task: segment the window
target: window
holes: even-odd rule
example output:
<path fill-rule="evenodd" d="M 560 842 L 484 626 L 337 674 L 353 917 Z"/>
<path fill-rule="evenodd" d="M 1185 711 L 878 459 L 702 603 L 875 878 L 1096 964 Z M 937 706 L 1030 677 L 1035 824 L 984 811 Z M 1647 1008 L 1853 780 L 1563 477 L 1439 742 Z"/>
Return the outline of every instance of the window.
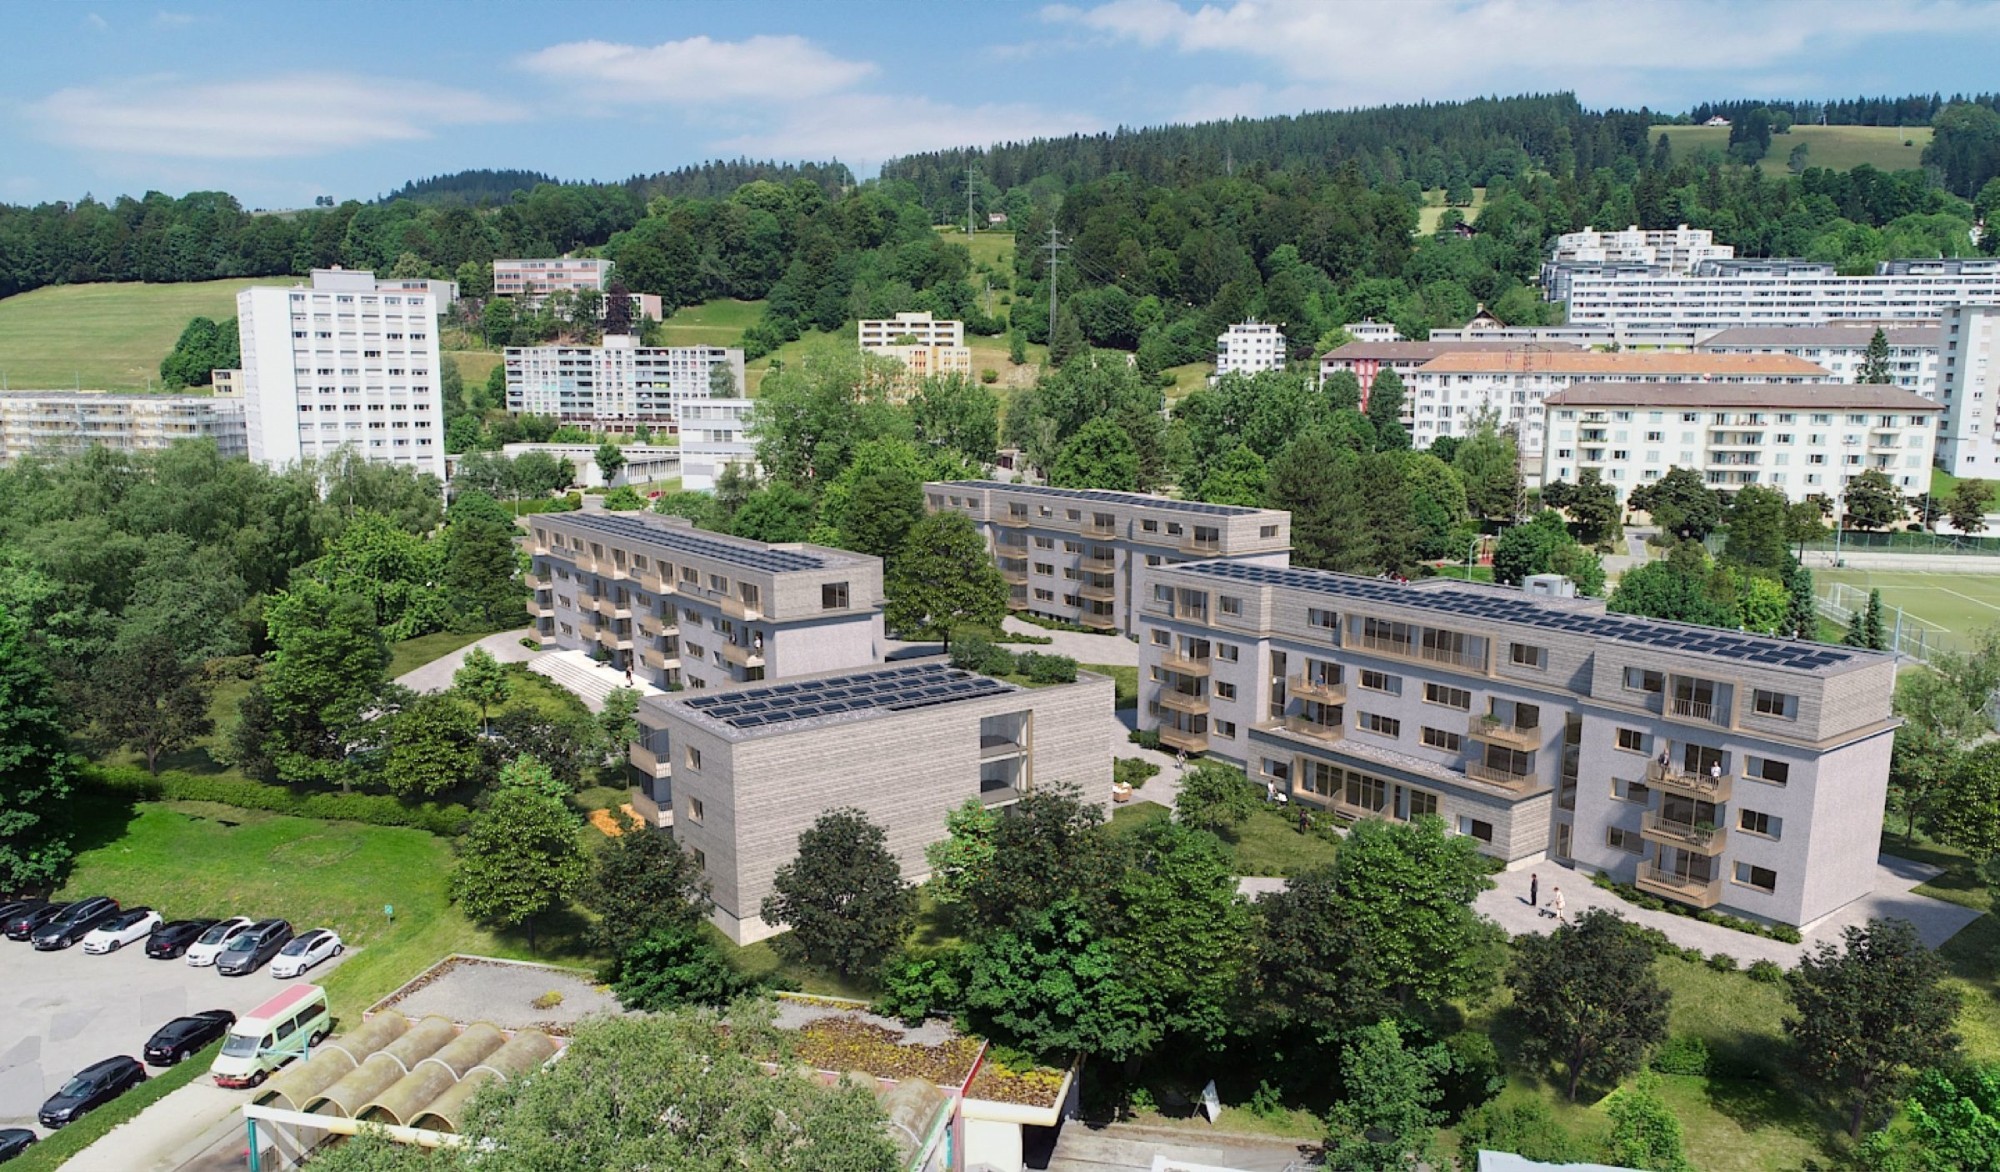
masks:
<path fill-rule="evenodd" d="M 1642 783 L 1614 778 L 1612 782 L 1612 798 L 1645 806 L 1650 800 L 1650 788 Z"/>
<path fill-rule="evenodd" d="M 703 802 L 699 798 L 689 797 L 686 812 L 687 819 L 695 824 L 700 824 L 704 821 L 705 809 Z"/>
<path fill-rule="evenodd" d="M 1646 734 L 1639 729 L 1619 728 L 1616 732 L 1616 747 L 1623 752 L 1646 753 Z"/>
<path fill-rule="evenodd" d="M 1218 608 L 1221 614 L 1234 617 L 1240 617 L 1242 613 L 1242 598 L 1220 594 L 1218 598 Z"/>
<path fill-rule="evenodd" d="M 1439 809 L 1439 799 L 1437 795 L 1426 791 L 1411 789 L 1409 793 L 1409 807 L 1408 816 L 1413 819 L 1423 815 L 1437 816 Z"/>
<path fill-rule="evenodd" d="M 1663 692 L 1664 680 L 1663 673 L 1657 670 L 1634 667 L 1626 667 L 1623 672 L 1623 686 L 1625 690 L 1657 694 Z"/>
<path fill-rule="evenodd" d="M 1041 536 L 1037 536 L 1033 539 L 1035 548 L 1047 550 L 1053 550 L 1054 546 L 1054 539 L 1050 537 Z"/>
<path fill-rule="evenodd" d="M 1739 811 L 1739 828 L 1746 832 L 1775 839 L 1780 837 L 1782 818 L 1773 816 L 1766 812 L 1743 809 Z"/>
<path fill-rule="evenodd" d="M 1240 657 L 1240 650 L 1237 645 L 1217 642 L 1214 646 L 1214 654 L 1217 659 L 1227 662 L 1238 662 Z"/>
<path fill-rule="evenodd" d="M 1363 669 L 1360 673 L 1360 688 L 1395 695 L 1401 695 L 1401 678 L 1379 671 Z"/>
<path fill-rule="evenodd" d="M 1458 823 L 1459 833 L 1489 844 L 1493 841 L 1493 828 L 1491 823 L 1466 816 L 1461 816 Z"/>
<path fill-rule="evenodd" d="M 1387 784 L 1383 779 L 1371 777 L 1348 770 L 1344 776 L 1343 798 L 1346 805 L 1373 812 L 1380 812 L 1387 807 Z"/>
<path fill-rule="evenodd" d="M 1270 539 L 1278 537 L 1278 525 L 1264 525 L 1260 527 L 1260 538 L 1265 539 Z"/>
<path fill-rule="evenodd" d="M 1213 685 L 1215 697 L 1219 700 L 1232 701 L 1237 698 L 1237 689 L 1235 684 L 1220 681 L 1215 681 Z"/>
<path fill-rule="evenodd" d="M 1792 719 L 1796 711 L 1796 698 L 1790 695 L 1763 689 L 1753 689 L 1753 710 L 1756 714 L 1784 719 Z"/>
<path fill-rule="evenodd" d="M 1151 641 L 1154 646 L 1166 647 L 1171 645 L 1172 639 L 1170 632 L 1155 627 L 1151 632 Z"/>
<path fill-rule="evenodd" d="M 1173 592 L 1173 588 L 1169 585 L 1156 583 L 1153 588 L 1153 601 L 1157 603 L 1171 604 Z"/>
<path fill-rule="evenodd" d="M 692 852 L 693 859 L 699 871 L 705 872 L 706 868 L 706 859 L 705 852 L 698 848 L 694 848 Z"/>
<path fill-rule="evenodd" d="M 1033 567 L 1035 573 L 1040 575 L 1049 576 L 1053 576 L 1054 572 L 1054 567 L 1052 563 L 1035 563 Z"/>
<path fill-rule="evenodd" d="M 850 603 L 849 584 L 845 582 L 822 585 L 822 606 L 824 610 L 837 610 L 849 608 Z"/>
<path fill-rule="evenodd" d="M 1519 643 L 1512 643 L 1510 647 L 1510 659 L 1513 664 L 1538 669 L 1545 669 L 1547 665 L 1547 653 L 1544 647 Z"/>
<path fill-rule="evenodd" d="M 1213 726 L 1218 736 L 1225 738 L 1232 739 L 1236 738 L 1236 726 L 1233 722 L 1225 720 L 1215 720 Z"/>
<path fill-rule="evenodd" d="M 1400 734 L 1400 723 L 1398 719 L 1365 712 L 1357 712 L 1357 727 L 1363 731 L 1390 738 L 1398 738 Z"/>
<path fill-rule="evenodd" d="M 1158 531 L 1159 524 L 1157 520 L 1147 519 L 1141 521 L 1141 531 L 1150 533 Z"/>
<path fill-rule="evenodd" d="M 1462 746 L 1462 735 L 1456 732 L 1425 726 L 1420 729 L 1420 741 L 1427 747 L 1449 752 L 1459 752 Z"/>
<path fill-rule="evenodd" d="M 1469 712 L 1471 705 L 1471 693 L 1467 690 L 1428 681 L 1424 687 L 1424 698 L 1425 702 Z"/>
<path fill-rule="evenodd" d="M 1606 833 L 1606 846 L 1632 854 L 1640 854 L 1644 852 L 1644 844 L 1638 832 L 1610 826 Z"/>
<path fill-rule="evenodd" d="M 1735 882 L 1769 893 L 1775 892 L 1776 875 L 1774 870 L 1739 861 L 1734 865 Z"/>
<path fill-rule="evenodd" d="M 1310 626 L 1330 630 L 1337 630 L 1338 620 L 1336 612 L 1315 608 L 1308 608 L 1308 621 Z"/>
<path fill-rule="evenodd" d="M 697 770 L 701 768 L 702 757 L 699 749 L 692 746 L 686 746 L 684 752 L 685 764 L 687 768 Z"/>
<path fill-rule="evenodd" d="M 1304 762 L 1305 775 L 1302 781 L 1302 787 L 1305 791 L 1324 798 L 1330 798 L 1334 793 L 1338 785 L 1341 772 L 1338 768 L 1321 761 L 1308 759 Z"/>
<path fill-rule="evenodd" d="M 1746 776 L 1769 783 L 1782 786 L 1788 784 L 1789 776 L 1789 763 L 1764 758 L 1750 757 L 1748 761 Z"/>

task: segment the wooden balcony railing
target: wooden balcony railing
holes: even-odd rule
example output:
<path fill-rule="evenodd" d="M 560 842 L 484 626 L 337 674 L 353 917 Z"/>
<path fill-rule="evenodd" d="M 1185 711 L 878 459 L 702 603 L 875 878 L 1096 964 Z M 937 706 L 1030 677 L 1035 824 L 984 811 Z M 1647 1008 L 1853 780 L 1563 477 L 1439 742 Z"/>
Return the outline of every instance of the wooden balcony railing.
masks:
<path fill-rule="evenodd" d="M 1719 874 L 1705 880 L 1687 876 L 1680 876 L 1651 864 L 1644 864 L 1639 869 L 1635 884 L 1642 890 L 1701 908 L 1711 908 L 1721 901 L 1721 878 Z"/>

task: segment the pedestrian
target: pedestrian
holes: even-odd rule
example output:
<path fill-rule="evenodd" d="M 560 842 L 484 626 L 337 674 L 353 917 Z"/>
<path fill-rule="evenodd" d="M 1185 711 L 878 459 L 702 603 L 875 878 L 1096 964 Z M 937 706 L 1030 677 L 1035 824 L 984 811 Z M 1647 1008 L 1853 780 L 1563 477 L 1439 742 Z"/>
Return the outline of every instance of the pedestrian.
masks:
<path fill-rule="evenodd" d="M 1538 907 L 1538 874 L 1531 873 L 1530 890 L 1530 896 L 1529 900 L 1531 907 Z"/>
<path fill-rule="evenodd" d="M 629 688 L 633 685 L 634 679 L 632 670 L 628 664 L 625 670 L 626 683 Z"/>
<path fill-rule="evenodd" d="M 1566 923 L 1565 912 L 1566 906 L 1564 897 L 1559 886 L 1552 889 L 1552 895 L 1551 906 L 1559 924 Z"/>
<path fill-rule="evenodd" d="M 1310 815 L 1308 810 L 1304 806 L 1300 806 L 1298 810 L 1298 821 L 1299 833 L 1303 835 L 1309 833 L 1310 827 Z"/>
<path fill-rule="evenodd" d="M 1187 759 L 1187 754 L 1185 748 L 1177 750 L 1176 761 L 1176 766 L 1177 772 L 1184 772 Z"/>

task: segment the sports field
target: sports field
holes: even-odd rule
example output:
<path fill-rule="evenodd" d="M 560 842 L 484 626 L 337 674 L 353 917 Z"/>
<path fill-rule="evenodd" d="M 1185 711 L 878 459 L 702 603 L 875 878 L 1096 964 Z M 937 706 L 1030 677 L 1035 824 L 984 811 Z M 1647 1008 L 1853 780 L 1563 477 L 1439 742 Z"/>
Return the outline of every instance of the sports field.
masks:
<path fill-rule="evenodd" d="M 1814 569 L 1815 589 L 1824 597 L 1830 584 L 1843 583 L 1863 592 L 1880 589 L 1885 606 L 1901 608 L 1906 640 L 1913 630 L 1922 630 L 1925 644 L 1951 646 L 1961 645 L 1968 633 L 2000 624 L 2000 558 L 1993 558 L 1994 573 L 1910 571 L 1875 571 L 1859 569 Z"/>

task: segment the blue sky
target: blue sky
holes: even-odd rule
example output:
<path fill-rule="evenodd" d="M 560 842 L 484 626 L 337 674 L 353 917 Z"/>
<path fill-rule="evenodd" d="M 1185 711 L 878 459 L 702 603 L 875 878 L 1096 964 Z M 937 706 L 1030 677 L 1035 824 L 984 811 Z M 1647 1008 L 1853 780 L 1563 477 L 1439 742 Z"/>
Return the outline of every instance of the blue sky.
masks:
<path fill-rule="evenodd" d="M 613 0 L 192 3 L 10 2 L 0 9 L 9 67 L 0 75 L 0 200 L 20 202 L 223 188 L 253 207 L 301 207 L 318 195 L 369 198 L 414 177 L 477 167 L 521 167 L 573 178 L 622 178 L 716 157 L 839 158 L 869 176 L 886 156 L 935 147 L 1166 122 L 1482 95 L 1574 90 L 1586 104 L 1681 108 L 1703 98 L 1748 95 L 1816 97 L 1999 88 L 2000 4 L 1941 0 L 1766 0 L 1209 0 L 1074 0 L 1061 4 L 927 0 L 823 0 L 817 3 L 617 2 Z"/>

